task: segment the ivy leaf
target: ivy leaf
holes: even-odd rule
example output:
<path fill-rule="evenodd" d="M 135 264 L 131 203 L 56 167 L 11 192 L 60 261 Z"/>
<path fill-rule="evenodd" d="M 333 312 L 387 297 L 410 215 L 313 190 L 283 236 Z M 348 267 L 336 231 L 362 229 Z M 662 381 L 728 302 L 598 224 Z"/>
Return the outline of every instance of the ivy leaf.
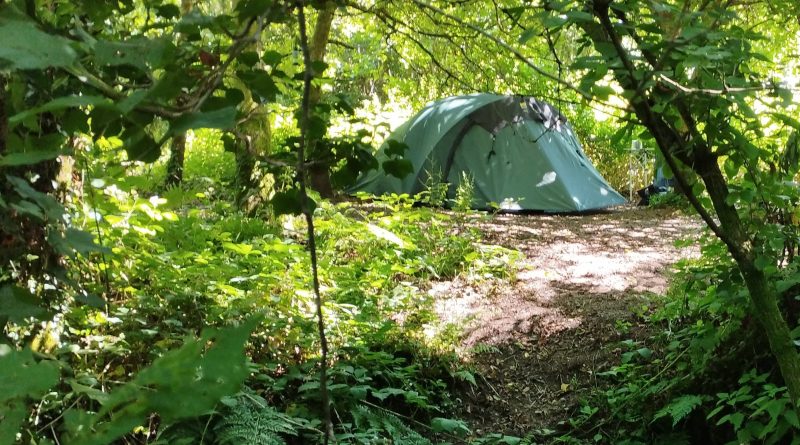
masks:
<path fill-rule="evenodd" d="M 64 67 L 72 65 L 77 60 L 77 54 L 67 39 L 49 34 L 40 30 L 27 17 L 11 5 L 0 6 L 0 36 L 4 36 L 0 45 L 0 72 L 5 71 L 41 69 L 51 67 Z"/>
<path fill-rule="evenodd" d="M 403 156 L 405 152 L 409 147 L 406 143 L 393 139 L 388 139 L 386 143 L 388 147 L 384 151 L 385 154 L 390 157 L 393 156 Z"/>
<path fill-rule="evenodd" d="M 413 172 L 413 164 L 409 161 L 405 159 L 391 159 L 383 162 L 382 165 L 383 170 L 388 174 L 396 177 L 397 178 L 402 179 L 409 174 Z"/>

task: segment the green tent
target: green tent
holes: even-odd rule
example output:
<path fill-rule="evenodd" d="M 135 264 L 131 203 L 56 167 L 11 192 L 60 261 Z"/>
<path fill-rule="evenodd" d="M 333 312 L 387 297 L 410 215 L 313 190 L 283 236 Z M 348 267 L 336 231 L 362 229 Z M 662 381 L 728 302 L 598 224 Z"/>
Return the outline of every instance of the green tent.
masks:
<path fill-rule="evenodd" d="M 414 195 L 424 190 L 432 175 L 437 175 L 449 184 L 448 198 L 453 198 L 459 182 L 470 177 L 474 185 L 474 207 L 480 209 L 490 208 L 492 202 L 506 210 L 534 210 L 550 212 L 575 212 L 604 208 L 625 203 L 625 199 L 609 186 L 585 155 L 575 135 L 562 114 L 549 104 L 529 97 L 486 94 L 473 94 L 443 99 L 430 104 L 391 134 L 376 155 L 381 167 L 366 172 L 359 180 L 354 189 L 378 195 L 392 193 Z"/>

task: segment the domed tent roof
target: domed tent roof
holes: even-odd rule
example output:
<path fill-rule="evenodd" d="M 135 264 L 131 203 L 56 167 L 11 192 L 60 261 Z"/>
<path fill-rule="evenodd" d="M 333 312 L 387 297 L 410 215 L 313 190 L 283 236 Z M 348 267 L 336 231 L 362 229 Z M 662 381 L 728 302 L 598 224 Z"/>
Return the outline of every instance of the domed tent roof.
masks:
<path fill-rule="evenodd" d="M 448 197 L 453 198 L 459 182 L 466 176 L 472 179 L 475 193 L 473 204 L 474 208 L 490 208 L 492 202 L 506 209 L 557 212 L 585 211 L 623 204 L 626 200 L 609 186 L 585 155 L 576 137 L 563 115 L 550 105 L 530 97 L 482 94 L 446 98 L 432 103 L 392 133 L 377 154 L 378 162 L 385 167 L 385 162 L 398 159 L 403 142 L 407 147 L 402 157 L 411 163 L 411 173 L 402 178 L 392 177 L 393 169 L 378 168 L 365 173 L 354 188 L 374 194 L 407 193 L 412 195 L 423 191 L 431 173 L 438 171 L 449 185 Z"/>

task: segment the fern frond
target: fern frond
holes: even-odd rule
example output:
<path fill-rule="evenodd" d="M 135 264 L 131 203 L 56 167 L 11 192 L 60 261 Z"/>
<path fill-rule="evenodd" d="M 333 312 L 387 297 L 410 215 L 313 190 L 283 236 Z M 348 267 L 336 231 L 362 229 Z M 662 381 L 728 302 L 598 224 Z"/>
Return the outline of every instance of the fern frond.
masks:
<path fill-rule="evenodd" d="M 699 395 L 685 395 L 672 400 L 670 404 L 661 409 L 654 417 L 654 420 L 670 415 L 673 420 L 673 428 L 682 420 L 690 414 L 694 409 L 702 404 L 703 400 Z"/>
<path fill-rule="evenodd" d="M 401 419 L 387 410 L 377 409 L 373 409 L 359 404 L 352 413 L 354 421 L 359 433 L 371 436 L 376 442 L 381 439 L 388 439 L 393 445 L 432 445 L 431 441 L 425 438 L 411 428 Z"/>
<path fill-rule="evenodd" d="M 242 444 L 255 445 L 287 445 L 281 435 L 296 435 L 297 433 L 289 417 L 272 407 L 262 398 L 252 394 L 241 393 L 234 398 L 235 402 L 224 412 L 222 418 L 215 427 L 217 445 L 238 445 Z"/>

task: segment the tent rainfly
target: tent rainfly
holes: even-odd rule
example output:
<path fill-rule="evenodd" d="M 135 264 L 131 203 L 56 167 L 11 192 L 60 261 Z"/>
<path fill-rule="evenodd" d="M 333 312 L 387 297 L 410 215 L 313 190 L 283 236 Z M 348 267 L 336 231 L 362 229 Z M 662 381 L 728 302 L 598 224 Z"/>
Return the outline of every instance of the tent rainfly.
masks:
<path fill-rule="evenodd" d="M 562 114 L 549 104 L 530 97 L 487 94 L 474 94 L 443 99 L 432 103 L 392 133 L 376 154 L 382 168 L 372 169 L 361 176 L 354 189 L 378 195 L 393 193 L 414 195 L 424 190 L 433 173 L 449 184 L 448 198 L 454 197 L 460 181 L 470 177 L 474 185 L 474 209 L 486 209 L 496 205 L 505 210 L 530 210 L 550 212 L 582 212 L 618 205 L 627 202 L 602 177 L 585 155 L 573 131 Z M 411 162 L 411 172 L 399 179 L 397 167 L 401 158 Z"/>

